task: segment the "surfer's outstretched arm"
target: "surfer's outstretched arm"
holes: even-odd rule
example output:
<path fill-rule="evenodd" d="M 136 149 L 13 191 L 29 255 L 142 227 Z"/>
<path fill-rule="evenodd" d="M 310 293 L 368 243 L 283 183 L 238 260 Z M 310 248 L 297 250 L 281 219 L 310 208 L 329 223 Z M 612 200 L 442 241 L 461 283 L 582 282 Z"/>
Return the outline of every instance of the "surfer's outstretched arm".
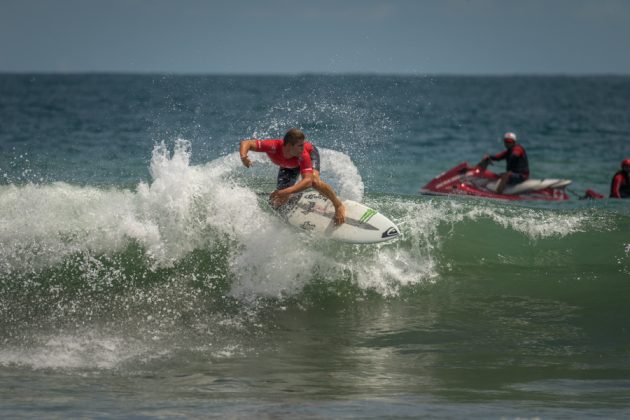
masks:
<path fill-rule="evenodd" d="M 256 140 L 242 140 L 240 144 L 240 150 L 239 150 L 241 161 L 246 168 L 252 167 L 252 163 L 248 156 L 248 153 L 250 150 L 257 151 L 256 146 Z"/>

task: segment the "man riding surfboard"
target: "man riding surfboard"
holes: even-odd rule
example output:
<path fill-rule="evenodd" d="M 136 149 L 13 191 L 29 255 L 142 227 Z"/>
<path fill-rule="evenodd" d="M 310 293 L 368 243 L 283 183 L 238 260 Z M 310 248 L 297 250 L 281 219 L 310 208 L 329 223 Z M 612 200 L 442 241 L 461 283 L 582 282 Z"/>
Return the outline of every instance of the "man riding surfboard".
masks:
<path fill-rule="evenodd" d="M 343 224 L 345 220 L 345 208 L 331 187 L 319 177 L 320 164 L 319 153 L 316 147 L 311 142 L 306 142 L 304 133 L 296 128 L 291 128 L 285 135 L 283 139 L 274 139 L 264 140 L 252 139 L 242 140 L 240 144 L 240 155 L 243 165 L 248 168 L 253 164 L 248 156 L 248 151 L 262 152 L 266 153 L 274 164 L 280 167 L 277 179 L 277 189 L 270 195 L 273 206 L 279 206 L 286 203 L 291 195 L 311 187 L 319 192 L 333 203 L 335 210 L 334 220 L 336 224 Z M 298 175 L 301 175 L 301 180 L 297 183 Z"/>

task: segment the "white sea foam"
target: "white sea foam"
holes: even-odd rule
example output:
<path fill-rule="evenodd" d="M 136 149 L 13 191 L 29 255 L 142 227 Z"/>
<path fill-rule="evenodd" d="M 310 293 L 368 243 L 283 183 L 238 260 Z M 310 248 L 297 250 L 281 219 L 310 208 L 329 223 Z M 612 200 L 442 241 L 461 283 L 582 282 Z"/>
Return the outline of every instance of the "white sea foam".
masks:
<path fill-rule="evenodd" d="M 151 183 L 139 183 L 136 190 L 107 189 L 58 183 L 46 185 L 5 186 L 0 191 L 0 249 L 1 269 L 4 273 L 31 272 L 55 266 L 75 254 L 108 255 L 121 251 L 133 241 L 144 249 L 149 265 L 155 268 L 171 267 L 194 250 L 212 246 L 218 241 L 230 241 L 229 266 L 236 280 L 232 293 L 238 297 L 262 295 L 275 296 L 294 293 L 310 280 L 310 274 L 319 266 L 323 271 L 337 268 L 337 261 L 312 247 L 309 238 L 304 238 L 261 206 L 257 195 L 239 180 L 246 179 L 250 172 L 243 168 L 236 152 L 203 165 L 190 166 L 191 144 L 184 140 L 177 140 L 172 151 L 163 143 L 154 148 L 150 165 Z M 323 149 L 322 153 L 322 171 L 331 179 L 340 179 L 336 186 L 343 196 L 362 200 L 363 184 L 357 169 L 345 154 Z M 272 166 L 262 154 L 251 153 L 256 166 L 271 168 L 267 172 L 275 174 Z"/>
<path fill-rule="evenodd" d="M 519 232 L 531 239 L 542 239 L 554 237 L 563 237 L 584 231 L 588 228 L 592 228 L 593 219 L 583 213 L 570 213 L 528 208 L 517 206 L 504 206 L 484 201 L 444 200 L 430 200 L 431 206 L 437 211 L 427 211 L 426 207 L 422 211 L 425 221 L 433 224 L 440 223 L 452 225 L 468 220 L 475 221 L 485 219 L 490 220 L 503 228 Z"/>
<path fill-rule="evenodd" d="M 135 359 L 151 350 L 150 346 L 137 340 L 123 339 L 94 332 L 88 332 L 84 334 L 77 333 L 38 337 L 38 342 L 26 347 L 22 346 L 14 348 L 8 347 L 0 349 L 0 365 L 8 366 L 9 365 L 28 366 L 35 369 L 112 369 L 127 361 Z"/>

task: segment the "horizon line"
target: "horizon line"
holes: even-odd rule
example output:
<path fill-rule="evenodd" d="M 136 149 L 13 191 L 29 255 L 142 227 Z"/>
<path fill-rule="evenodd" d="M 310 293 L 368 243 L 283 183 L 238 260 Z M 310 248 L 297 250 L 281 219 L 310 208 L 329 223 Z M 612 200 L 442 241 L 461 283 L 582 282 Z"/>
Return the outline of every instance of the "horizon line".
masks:
<path fill-rule="evenodd" d="M 529 73 L 525 72 L 503 73 L 467 73 L 457 72 L 423 73 L 401 72 L 314 72 L 310 71 L 300 72 L 192 72 L 146 71 L 95 71 L 91 70 L 71 71 L 10 71 L 0 70 L 0 75 L 57 75 L 61 76 L 82 75 L 112 75 L 145 76 L 186 76 L 190 77 L 209 76 L 232 77 L 294 77 L 315 76 L 324 77 L 347 76 L 380 77 L 503 77 L 507 78 L 516 77 L 630 77 L 630 73 L 606 72 L 579 73 L 559 72 L 537 72 Z"/>

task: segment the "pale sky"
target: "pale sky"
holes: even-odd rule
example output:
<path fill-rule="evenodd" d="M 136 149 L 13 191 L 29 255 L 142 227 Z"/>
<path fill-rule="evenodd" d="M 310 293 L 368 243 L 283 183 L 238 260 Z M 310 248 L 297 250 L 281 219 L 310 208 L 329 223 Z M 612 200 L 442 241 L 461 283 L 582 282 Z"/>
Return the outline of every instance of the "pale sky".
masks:
<path fill-rule="evenodd" d="M 630 74 L 630 0 L 228 0 L 0 0 L 0 72 L 127 72 L 251 74 L 341 73 L 437 74 Z"/>

